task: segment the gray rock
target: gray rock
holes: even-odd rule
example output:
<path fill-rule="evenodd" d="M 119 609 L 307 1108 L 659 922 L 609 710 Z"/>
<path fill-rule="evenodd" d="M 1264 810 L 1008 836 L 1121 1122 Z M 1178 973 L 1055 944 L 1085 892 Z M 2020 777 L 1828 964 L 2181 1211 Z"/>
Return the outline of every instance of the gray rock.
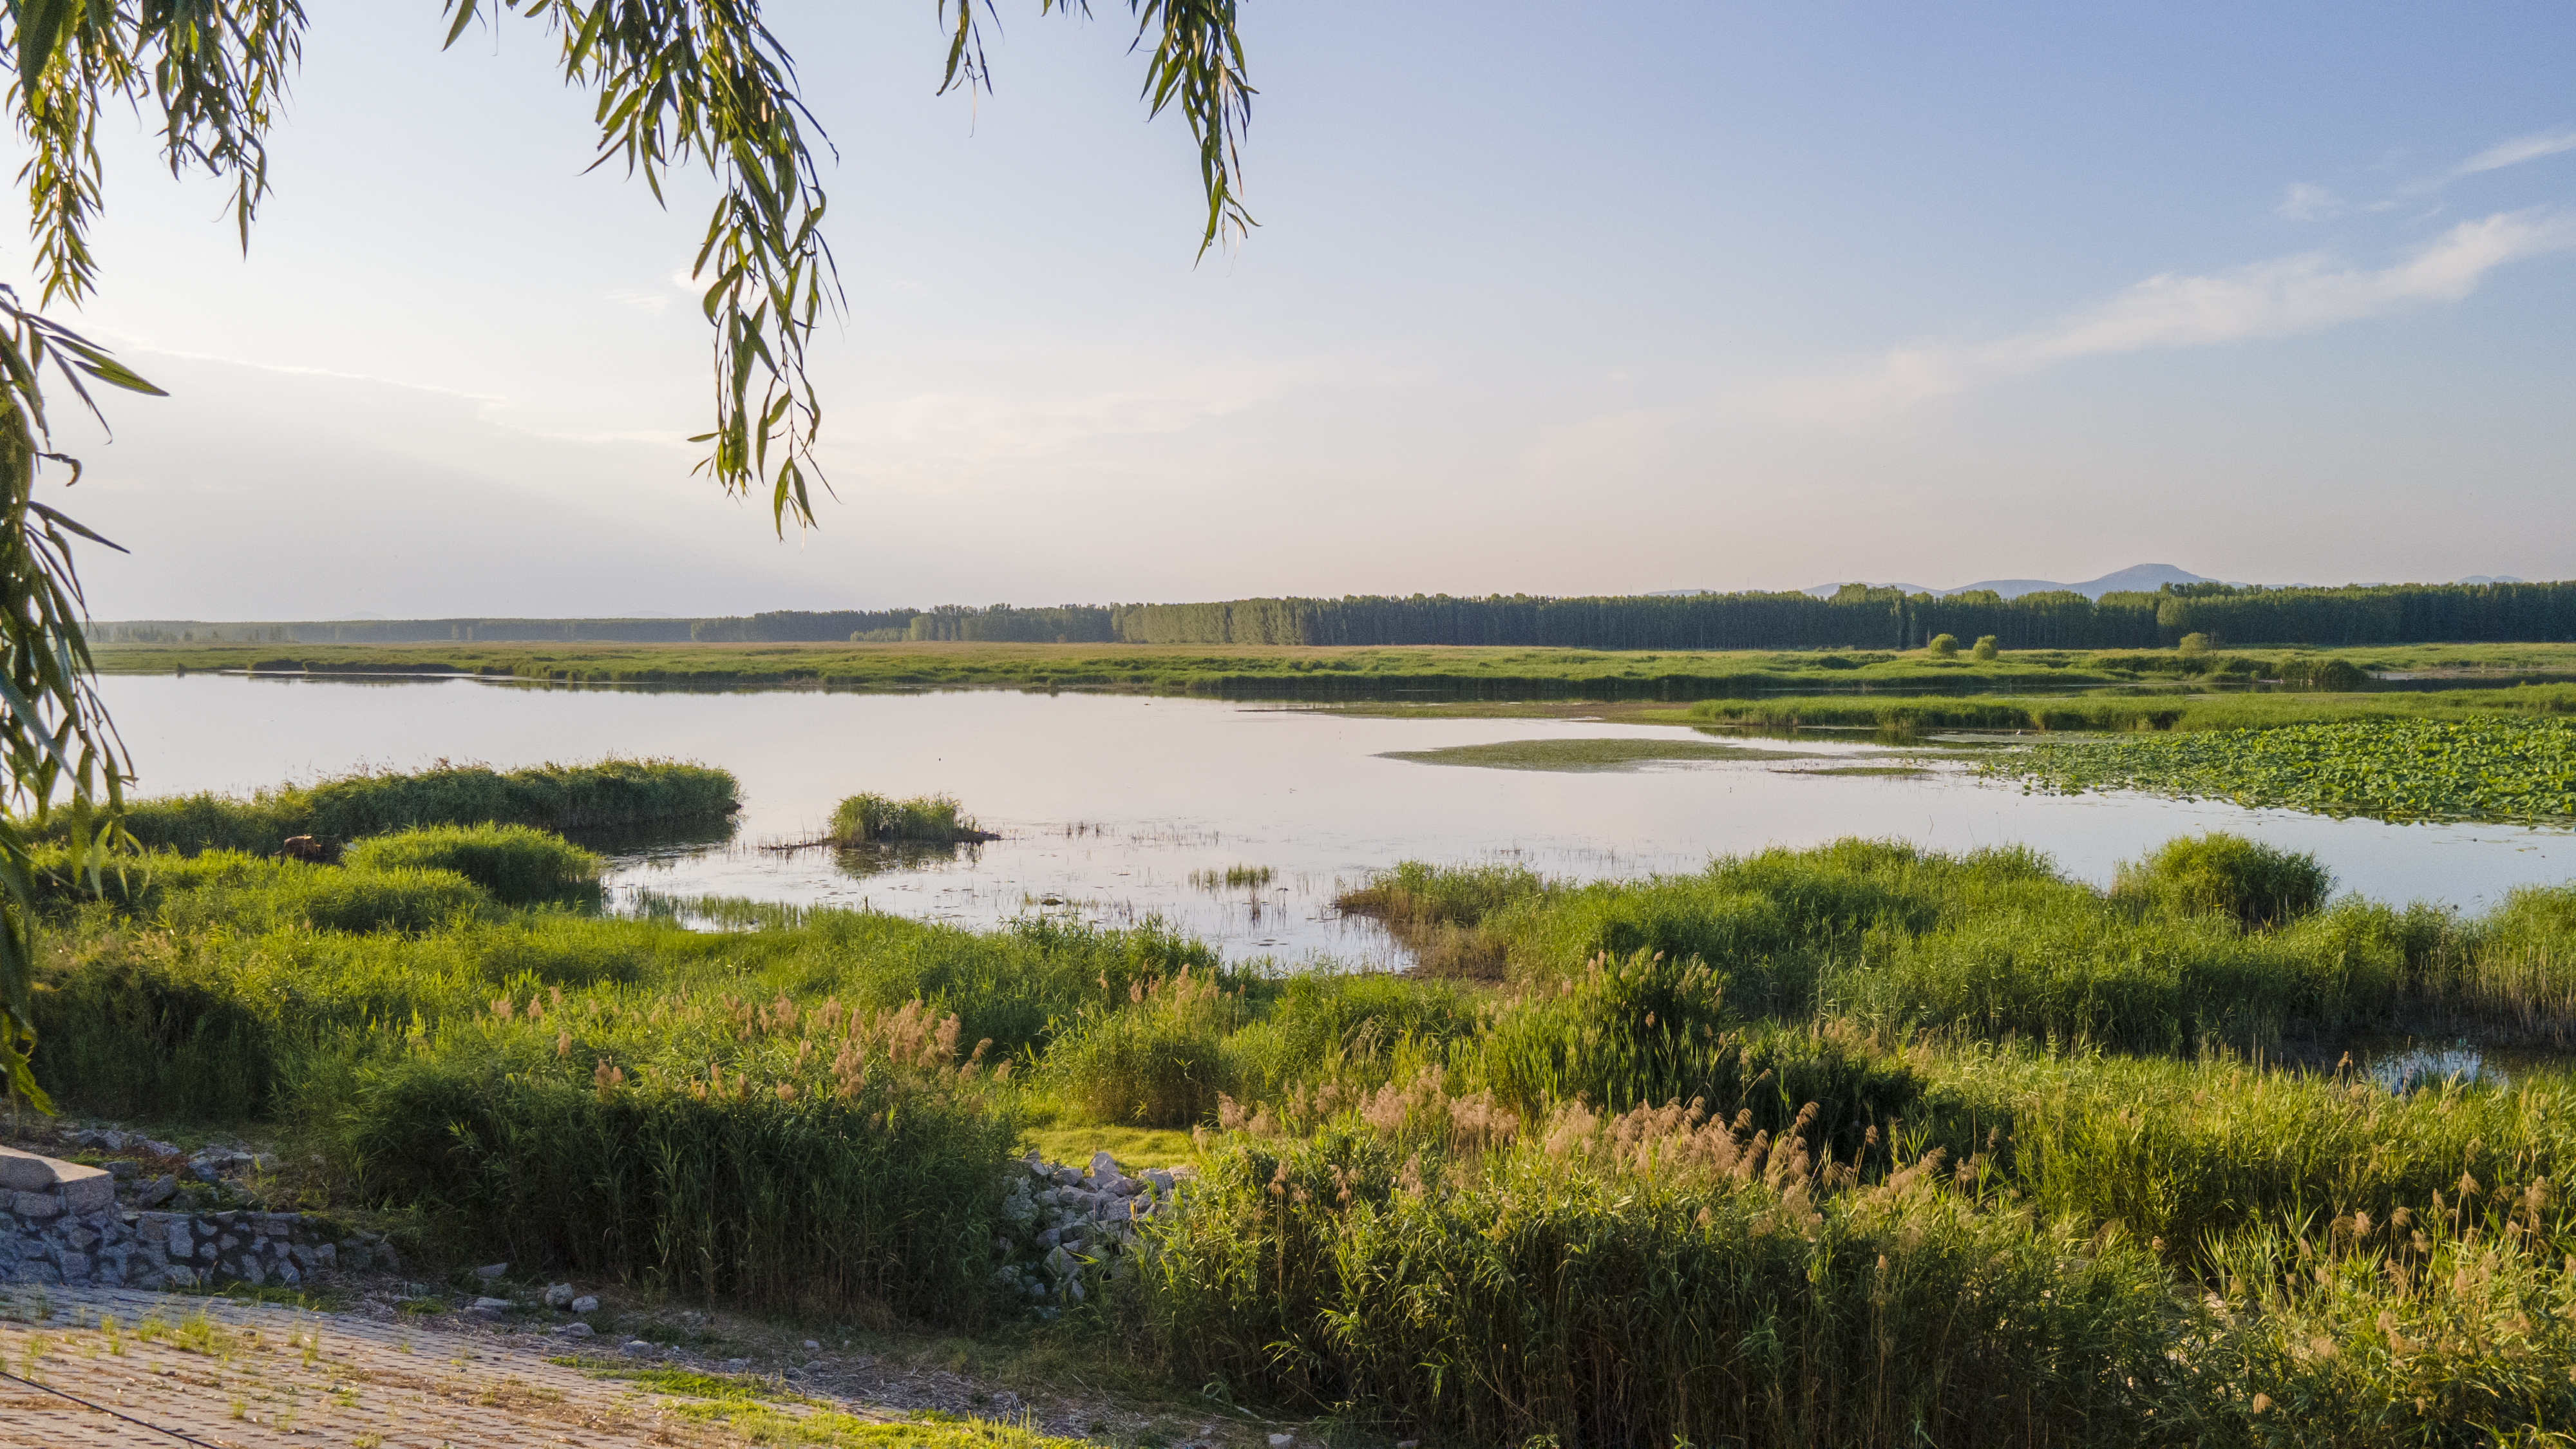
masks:
<path fill-rule="evenodd" d="M 632 1339 L 622 1345 L 622 1351 L 631 1354 L 649 1354 L 653 1352 L 655 1347 L 652 1343 L 641 1339 Z"/>
<path fill-rule="evenodd" d="M 1069 1166 L 1062 1166 L 1055 1169 L 1051 1176 L 1058 1187 L 1069 1187 L 1077 1185 L 1082 1181 L 1082 1174 L 1079 1169 Z"/>
<path fill-rule="evenodd" d="M 802 1347 L 809 1351 L 820 1351 L 821 1345 L 817 1340 L 802 1340 Z"/>
<path fill-rule="evenodd" d="M 141 1206 L 147 1208 L 156 1207 L 170 1200 L 177 1193 L 178 1183 L 176 1177 L 165 1174 L 152 1179 L 137 1190 L 135 1200 Z"/>
<path fill-rule="evenodd" d="M 117 1160 L 108 1164 L 106 1169 L 112 1177 L 120 1181 L 130 1180 L 139 1176 L 141 1172 L 141 1164 L 128 1160 Z"/>
<path fill-rule="evenodd" d="M 1267 1436 L 1267 1443 L 1270 1449 L 1289 1449 L 1294 1442 L 1294 1436 L 1286 1433 L 1275 1433 Z"/>
<path fill-rule="evenodd" d="M 741 1373 L 747 1371 L 750 1367 L 750 1360 L 743 1358 L 732 1358 L 724 1361 L 722 1366 L 725 1372 L 732 1373 Z"/>
<path fill-rule="evenodd" d="M 1090 1162 L 1092 1175 L 1097 1179 L 1106 1180 L 1120 1175 L 1115 1158 L 1104 1149 L 1095 1152 Z"/>
<path fill-rule="evenodd" d="M 568 1307 L 576 1295 L 570 1283 L 558 1283 L 550 1285 L 544 1290 L 543 1301 L 548 1308 L 563 1309 Z"/>
<path fill-rule="evenodd" d="M 577 1314 L 585 1314 L 596 1312 L 599 1307 L 599 1301 L 595 1296 L 583 1295 L 571 1299 L 570 1310 Z"/>
<path fill-rule="evenodd" d="M 1159 1193 L 1168 1194 L 1174 1189 L 1174 1177 L 1167 1169 L 1148 1169 L 1144 1175 L 1146 1179 Z"/>
<path fill-rule="evenodd" d="M 488 1317 L 497 1317 L 512 1306 L 509 1300 L 485 1296 L 476 1298 L 467 1311 Z"/>
<path fill-rule="evenodd" d="M 577 1320 L 562 1326 L 560 1331 L 572 1338 L 581 1339 L 592 1337 L 595 1331 L 589 1324 Z"/>
<path fill-rule="evenodd" d="M 499 1279 L 507 1273 L 509 1265 L 505 1262 L 478 1267 L 475 1272 L 478 1277 L 487 1282 Z"/>
<path fill-rule="evenodd" d="M 60 1215 L 65 1210 L 61 1198 L 49 1192 L 18 1191 L 13 1196 L 13 1210 L 16 1216 L 25 1219 L 46 1220 Z"/>

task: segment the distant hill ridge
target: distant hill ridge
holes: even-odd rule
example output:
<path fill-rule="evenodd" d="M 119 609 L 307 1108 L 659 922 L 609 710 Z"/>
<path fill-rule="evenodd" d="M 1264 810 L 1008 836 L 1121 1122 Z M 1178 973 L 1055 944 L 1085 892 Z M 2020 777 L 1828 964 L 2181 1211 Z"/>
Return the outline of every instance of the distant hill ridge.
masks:
<path fill-rule="evenodd" d="M 1991 591 L 2007 599 L 2051 591 L 2073 592 L 2096 600 L 2112 592 L 2154 592 L 2165 585 L 2226 582 L 2233 587 L 2248 587 L 2241 581 L 2223 581 L 2207 576 L 2198 575 L 2169 564 L 2143 562 L 2081 583 L 2031 579 L 1987 579 L 1950 588 L 1935 588 L 1897 581 L 1864 581 L 1869 587 L 1896 589 L 1909 594 L 1921 593 L 1943 598 L 1976 591 Z M 2467 585 L 2510 584 L 2527 582 L 2514 575 L 2467 575 L 2452 582 Z M 1828 599 L 1844 585 L 1838 582 L 1812 586 L 1801 592 Z M 1715 590 L 1660 590 L 1667 597 L 1719 592 Z M 2304 583 L 2277 586 L 2292 588 L 2312 587 Z M 2374 582 L 2357 586 L 2379 587 L 2384 585 Z"/>

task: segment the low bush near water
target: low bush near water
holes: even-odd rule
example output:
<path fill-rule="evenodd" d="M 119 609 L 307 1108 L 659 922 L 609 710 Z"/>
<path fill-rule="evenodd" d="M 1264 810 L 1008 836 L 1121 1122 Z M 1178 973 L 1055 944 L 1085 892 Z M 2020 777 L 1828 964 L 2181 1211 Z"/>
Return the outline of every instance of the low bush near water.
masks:
<path fill-rule="evenodd" d="M 2154 902 L 2179 913 L 2212 912 L 2230 916 L 2249 928 L 2270 928 L 2315 912 L 2332 890 L 2332 876 L 2309 854 L 2290 852 L 2220 831 L 2197 837 L 2179 837 L 2164 844 L 2141 861 L 2121 868 L 2114 885 L 2113 896 Z"/>

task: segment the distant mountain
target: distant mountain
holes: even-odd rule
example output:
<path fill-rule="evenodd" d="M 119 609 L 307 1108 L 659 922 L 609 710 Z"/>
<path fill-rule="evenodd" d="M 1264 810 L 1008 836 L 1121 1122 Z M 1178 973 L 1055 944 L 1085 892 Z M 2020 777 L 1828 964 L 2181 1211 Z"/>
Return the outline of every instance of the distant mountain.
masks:
<path fill-rule="evenodd" d="M 2469 585 L 2523 583 L 2527 581 L 2518 577 L 2498 575 L 2494 576 L 2484 575 L 2473 575 L 2460 578 L 2454 582 Z"/>
<path fill-rule="evenodd" d="M 2108 592 L 2127 591 L 2152 592 L 2167 583 L 2217 582 L 2167 564 L 2138 564 L 2091 580 L 2070 583 L 2033 579 L 2004 579 L 1986 580 L 1946 589 L 1933 589 L 1905 583 L 1871 583 L 1871 587 L 1892 587 L 1908 593 L 1920 592 L 1943 596 L 1976 590 L 1991 590 L 2004 597 L 2013 598 L 2032 593 L 2062 590 L 2075 592 L 2097 599 Z M 1803 590 L 1813 596 L 1829 597 L 1840 588 L 1841 584 L 1823 584 Z"/>

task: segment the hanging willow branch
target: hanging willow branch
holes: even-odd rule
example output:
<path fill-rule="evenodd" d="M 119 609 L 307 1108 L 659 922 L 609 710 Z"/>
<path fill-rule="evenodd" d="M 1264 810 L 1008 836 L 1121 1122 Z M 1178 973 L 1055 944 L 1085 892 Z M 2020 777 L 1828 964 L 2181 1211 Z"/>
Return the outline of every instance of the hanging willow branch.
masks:
<path fill-rule="evenodd" d="M 117 547 L 32 495 L 40 461 L 59 463 L 78 481 L 78 462 L 51 451 L 41 381 L 49 366 L 93 412 L 88 380 L 155 396 L 160 391 L 77 334 L 20 307 L 14 292 L 0 286 L 0 747 L 8 777 L 0 786 L 0 1077 L 10 1093 L 51 1110 L 31 1071 L 34 880 L 31 845 L 38 831 L 68 840 L 79 868 L 95 882 L 112 845 L 121 841 L 122 786 L 130 775 L 129 758 L 92 684 L 93 665 L 81 625 L 85 610 L 73 563 L 73 538 Z"/>
<path fill-rule="evenodd" d="M 669 169 L 704 167 L 721 189 L 692 269 L 714 337 L 715 417 L 700 470 L 737 497 L 768 492 L 775 529 L 811 526 L 821 411 L 805 349 L 825 305 L 842 301 L 822 226 L 827 205 L 812 142 L 829 143 L 799 97 L 794 60 L 762 20 L 760 0 L 441 0 L 451 47 L 479 18 L 506 12 L 541 22 L 558 42 L 565 77 L 597 94 L 598 166 L 617 161 L 661 198 Z M 116 547 L 33 497 L 39 461 L 80 466 L 50 449 L 41 378 L 50 365 L 88 406 L 87 380 L 154 395 L 160 392 L 94 345 L 20 305 L 15 291 L 0 293 L 0 699 L 0 985 L 0 1080 L 42 1106 L 32 1073 L 32 834 L 68 838 L 93 878 L 123 834 L 117 822 L 130 763 L 93 688 L 72 539 Z M 300 0 L 4 0 L 13 111 L 30 154 L 18 177 L 27 189 L 44 306 L 93 294 L 98 270 L 87 240 L 105 189 L 95 127 L 107 101 L 159 109 L 161 153 L 173 176 L 198 171 L 232 181 L 234 218 L 243 246 L 270 185 L 265 142 L 301 57 L 306 16 Z M 1239 150 L 1250 101 L 1234 0 L 1131 0 L 1150 114 L 1179 109 L 1196 136 L 1209 211 L 1200 251 L 1252 225 L 1238 198 Z M 936 0 L 955 30 L 940 90 L 991 85 L 973 0 Z M 1039 0 L 1039 12 L 1089 15 L 1088 0 Z"/>

